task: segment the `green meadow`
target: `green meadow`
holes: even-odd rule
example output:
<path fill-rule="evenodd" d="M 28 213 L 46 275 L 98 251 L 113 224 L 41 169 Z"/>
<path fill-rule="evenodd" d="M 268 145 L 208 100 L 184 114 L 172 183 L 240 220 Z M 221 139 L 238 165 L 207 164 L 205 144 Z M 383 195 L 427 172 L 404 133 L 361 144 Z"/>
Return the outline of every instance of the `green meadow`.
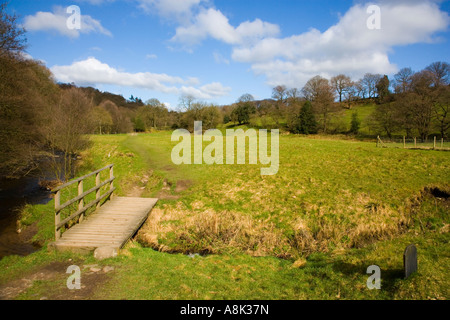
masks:
<path fill-rule="evenodd" d="M 263 165 L 173 165 L 170 153 L 177 142 L 171 142 L 171 132 L 159 132 L 151 134 L 91 136 L 91 146 L 81 155 L 78 172 L 80 176 L 114 163 L 116 194 L 122 196 L 156 197 L 160 199 L 146 223 L 115 259 L 96 261 L 93 257 L 48 251 L 47 246 L 53 239 L 53 201 L 46 205 L 28 206 L 23 209 L 21 225 L 38 227 L 35 241 L 43 246 L 41 250 L 26 257 L 9 256 L 0 261 L 0 288 L 7 286 L 13 281 L 32 275 L 50 266 L 61 265 L 61 272 L 45 280 L 35 280 L 12 299 L 68 298 L 73 295 L 66 287 L 65 268 L 71 264 L 84 265 L 113 266 L 114 270 L 97 279 L 95 287 L 90 289 L 82 299 L 265 299 L 286 300 L 309 299 L 448 299 L 450 284 L 447 275 L 450 260 L 449 229 L 450 158 L 448 152 L 439 151 L 376 148 L 376 143 L 344 140 L 323 136 L 309 137 L 290 135 L 280 135 L 280 162 L 278 174 L 271 176 L 261 176 L 260 170 Z M 403 280 L 403 250 L 412 242 L 418 247 L 419 271 L 407 280 Z M 381 290 L 369 290 L 365 284 L 369 276 L 366 271 L 371 264 L 381 267 Z"/>

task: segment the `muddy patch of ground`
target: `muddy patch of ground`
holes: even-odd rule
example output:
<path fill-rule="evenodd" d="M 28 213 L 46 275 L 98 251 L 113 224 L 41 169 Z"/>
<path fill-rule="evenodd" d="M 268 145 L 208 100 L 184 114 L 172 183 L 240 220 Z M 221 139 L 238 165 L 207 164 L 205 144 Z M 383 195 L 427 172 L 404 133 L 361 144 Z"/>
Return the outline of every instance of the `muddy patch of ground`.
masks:
<path fill-rule="evenodd" d="M 58 262 L 54 262 L 37 270 L 34 272 L 18 280 L 14 280 L 4 285 L 0 286 L 0 300 L 11 300 L 27 290 L 32 287 L 35 281 L 48 281 L 56 278 L 61 275 L 61 273 L 65 271 L 70 264 Z"/>
<path fill-rule="evenodd" d="M 174 190 L 175 194 L 172 194 L 171 191 L 173 184 L 169 181 L 166 178 L 163 182 L 163 187 L 161 191 L 157 194 L 157 198 L 159 199 L 166 200 L 176 200 L 180 198 L 178 194 L 186 190 L 192 185 L 193 185 L 192 181 L 188 180 L 178 180 L 176 183 Z"/>
<path fill-rule="evenodd" d="M 126 196 L 129 197 L 141 197 L 145 189 L 145 187 L 134 186 L 127 194 Z"/>
<path fill-rule="evenodd" d="M 168 165 L 164 167 L 163 166 L 163 170 L 169 172 L 174 171 L 177 169 L 172 166 Z"/>
<path fill-rule="evenodd" d="M 149 183 L 149 175 L 144 175 L 140 181 L 140 185 L 134 185 L 131 189 L 127 194 L 126 196 L 129 197 L 141 197 L 146 188 L 148 183 Z"/>
<path fill-rule="evenodd" d="M 14 300 L 21 294 L 26 292 L 34 286 L 36 282 L 41 282 L 42 288 L 36 289 L 38 293 L 33 295 L 36 300 L 88 300 L 93 299 L 94 295 L 110 278 L 114 271 L 114 267 L 93 265 L 87 265 L 79 264 L 81 273 L 81 289 L 69 289 L 67 286 L 67 280 L 71 274 L 66 272 L 69 266 L 78 264 L 72 262 L 53 262 L 20 279 L 12 281 L 0 286 L 0 300 Z"/>
<path fill-rule="evenodd" d="M 175 192 L 178 193 L 182 192 L 188 189 L 189 187 L 193 185 L 193 182 L 189 180 L 180 180 L 176 182 Z"/>

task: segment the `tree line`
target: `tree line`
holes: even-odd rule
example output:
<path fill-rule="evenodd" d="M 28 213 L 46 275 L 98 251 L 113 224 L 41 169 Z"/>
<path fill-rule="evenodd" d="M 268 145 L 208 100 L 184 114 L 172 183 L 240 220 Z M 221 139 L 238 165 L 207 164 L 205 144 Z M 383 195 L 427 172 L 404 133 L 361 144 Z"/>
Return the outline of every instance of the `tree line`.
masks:
<path fill-rule="evenodd" d="M 349 129 L 345 118 L 345 110 L 351 110 L 358 105 L 376 104 L 375 109 L 365 121 L 373 134 L 386 135 L 390 138 L 397 132 L 407 137 L 418 137 L 425 141 L 431 133 L 437 133 L 443 138 L 448 138 L 450 125 L 449 93 L 450 65 L 446 62 L 434 62 L 421 71 L 415 72 L 410 68 L 403 68 L 391 79 L 386 75 L 366 73 L 359 81 L 352 81 L 348 75 L 340 74 L 329 79 L 318 75 L 312 78 L 301 88 L 288 88 L 282 85 L 273 87 L 271 100 L 255 101 L 251 95 L 245 93 L 235 104 L 223 108 L 224 122 L 245 123 L 258 126 L 284 128 L 293 133 L 309 134 L 322 133 L 328 134 L 343 133 L 357 134 L 362 121 L 354 111 Z"/>
<path fill-rule="evenodd" d="M 426 140 L 431 132 L 440 134 L 444 138 L 448 137 L 450 125 L 449 94 L 449 85 L 450 65 L 445 62 L 434 62 L 423 70 L 414 73 L 411 68 L 403 68 L 391 79 L 386 75 L 366 73 L 359 81 L 352 81 L 350 77 L 343 74 L 327 79 L 320 76 L 313 77 L 300 89 L 280 85 L 273 88 L 271 98 L 257 101 L 249 92 L 240 96 L 234 104 L 219 106 L 200 101 L 189 95 L 180 96 L 178 111 L 169 111 L 167 107 L 156 98 L 144 102 L 137 98 L 138 103 L 131 98 L 127 100 L 122 97 L 107 93 L 102 93 L 92 88 L 80 88 L 88 94 L 95 96 L 95 112 L 96 126 L 94 132 L 99 134 L 106 133 L 146 132 L 154 130 L 163 130 L 185 128 L 192 131 L 195 120 L 202 120 L 205 130 L 216 127 L 221 124 L 230 125 L 247 125 L 263 128 L 281 128 L 296 134 L 311 134 L 322 133 L 327 134 L 346 133 L 357 134 L 362 120 L 353 112 L 349 129 L 344 113 L 358 105 L 376 104 L 375 111 L 365 120 L 372 133 L 390 137 L 399 132 L 408 137 L 417 137 Z"/>

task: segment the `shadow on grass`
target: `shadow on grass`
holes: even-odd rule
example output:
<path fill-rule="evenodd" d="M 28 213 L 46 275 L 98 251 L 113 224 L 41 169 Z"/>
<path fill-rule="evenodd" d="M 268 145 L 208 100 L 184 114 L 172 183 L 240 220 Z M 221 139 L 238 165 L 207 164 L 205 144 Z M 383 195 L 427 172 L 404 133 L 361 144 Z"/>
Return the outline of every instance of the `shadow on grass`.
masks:
<path fill-rule="evenodd" d="M 392 268 L 387 270 L 380 267 L 381 271 L 381 278 L 382 290 L 383 290 L 389 293 L 389 295 L 393 295 L 398 289 L 398 284 L 399 280 L 404 280 L 404 269 Z M 370 265 L 361 263 L 353 264 L 341 261 L 334 262 L 332 267 L 335 272 L 338 272 L 350 277 L 358 276 L 359 275 L 366 278 L 370 277 L 373 273 L 367 273 L 367 269 Z"/>

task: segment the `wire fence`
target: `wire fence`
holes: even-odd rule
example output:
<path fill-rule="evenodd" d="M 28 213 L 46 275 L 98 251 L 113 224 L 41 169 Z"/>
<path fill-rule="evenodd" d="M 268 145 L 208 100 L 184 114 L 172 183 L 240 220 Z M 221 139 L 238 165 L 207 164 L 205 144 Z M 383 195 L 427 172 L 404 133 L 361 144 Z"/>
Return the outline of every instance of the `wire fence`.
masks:
<path fill-rule="evenodd" d="M 450 151 L 450 140 L 448 139 L 433 137 L 426 140 L 423 140 L 419 138 L 405 138 L 407 137 L 399 138 L 386 138 L 378 136 L 377 139 L 377 147 L 394 148 L 416 149 L 431 150 L 441 150 Z"/>

